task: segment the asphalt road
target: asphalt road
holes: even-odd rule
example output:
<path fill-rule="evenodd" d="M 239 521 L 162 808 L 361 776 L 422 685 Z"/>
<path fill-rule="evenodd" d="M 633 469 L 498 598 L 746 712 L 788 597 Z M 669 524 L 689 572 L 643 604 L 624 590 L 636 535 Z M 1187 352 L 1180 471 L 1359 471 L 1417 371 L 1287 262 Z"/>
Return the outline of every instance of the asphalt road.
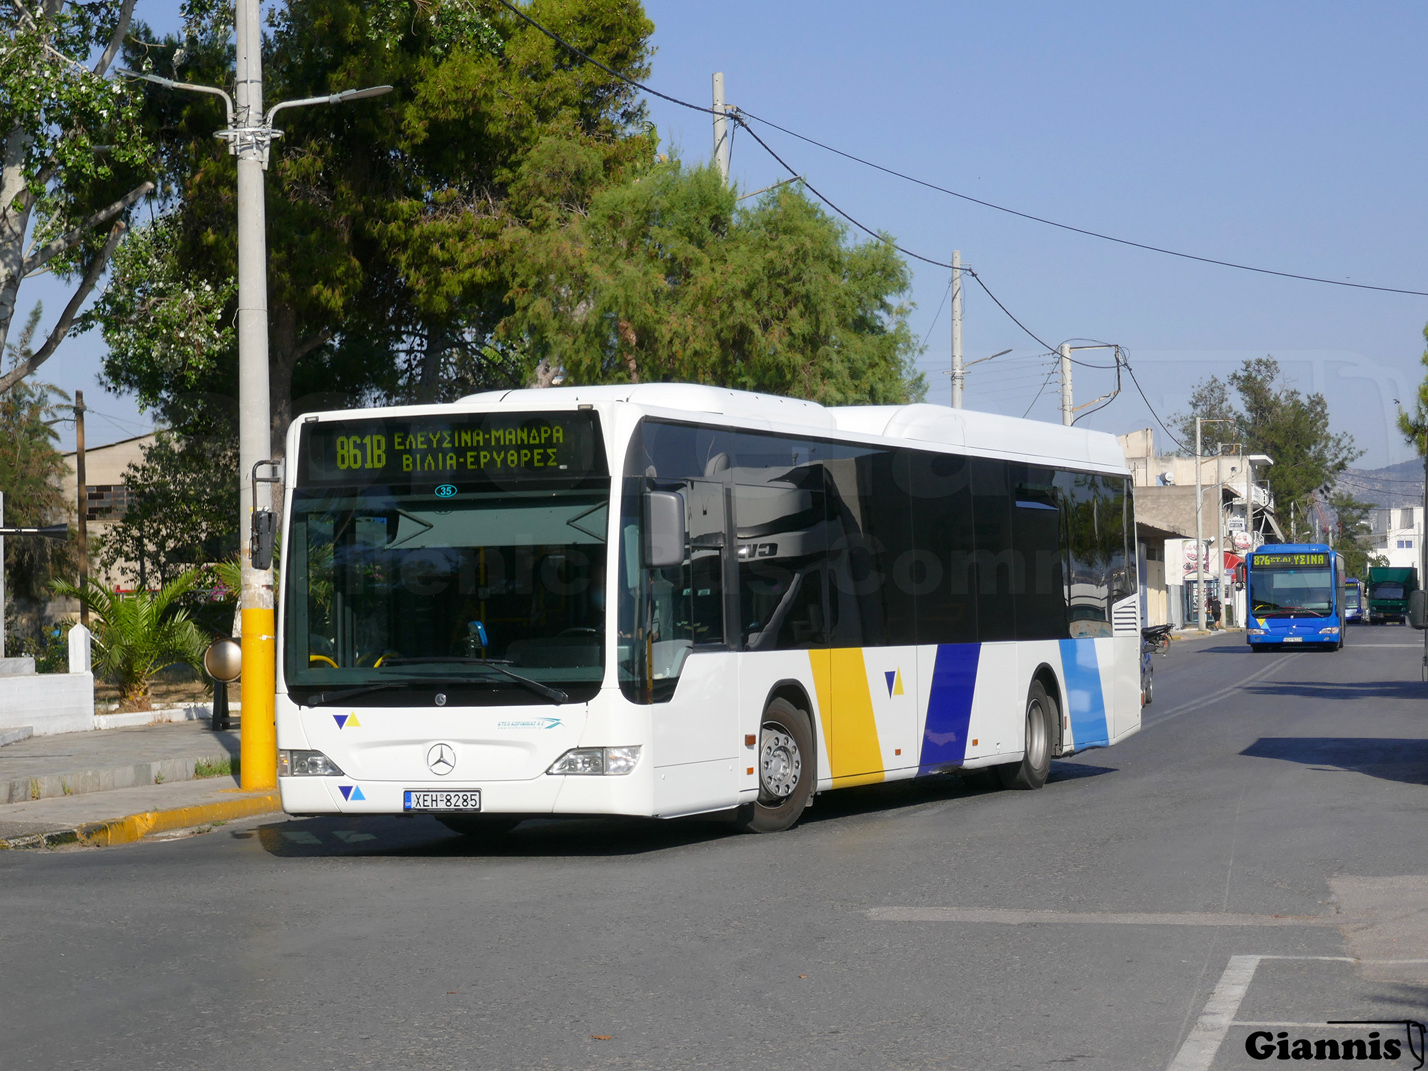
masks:
<path fill-rule="evenodd" d="M 1322 1025 L 1326 1020 L 1428 1020 L 1428 962 L 1428 920 L 1428 686 L 1419 682 L 1421 635 L 1402 627 L 1359 628 L 1344 652 L 1250 655 L 1238 636 L 1180 642 L 1156 664 L 1156 698 L 1137 737 L 1057 764 L 1043 791 L 996 791 L 986 776 L 941 778 L 821 796 L 800 826 L 780 836 L 738 836 L 706 823 L 528 822 L 494 852 L 476 848 L 427 819 L 249 821 L 181 840 L 117 848 L 0 854 L 0 1068 L 493 1068 L 968 1068 L 1219 1069 L 1264 1066 L 1244 1048 L 1255 1029 L 1305 1038 L 1404 1038 L 1404 1026 Z"/>

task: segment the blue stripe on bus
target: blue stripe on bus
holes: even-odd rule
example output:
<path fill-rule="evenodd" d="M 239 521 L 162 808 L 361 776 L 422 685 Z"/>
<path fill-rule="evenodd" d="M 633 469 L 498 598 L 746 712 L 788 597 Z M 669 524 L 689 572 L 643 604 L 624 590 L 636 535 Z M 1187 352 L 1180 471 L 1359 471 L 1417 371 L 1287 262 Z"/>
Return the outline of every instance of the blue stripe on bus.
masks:
<path fill-rule="evenodd" d="M 980 653 L 980 643 L 938 645 L 928 700 L 926 721 L 920 759 L 920 773 L 931 773 L 942 767 L 961 764 L 966 757 L 967 737 Z"/>
<path fill-rule="evenodd" d="M 1109 744 L 1109 737 L 1105 705 L 1094 638 L 1064 639 L 1059 641 L 1068 715 L 1070 719 L 1075 749 L 1079 750 L 1085 747 Z"/>

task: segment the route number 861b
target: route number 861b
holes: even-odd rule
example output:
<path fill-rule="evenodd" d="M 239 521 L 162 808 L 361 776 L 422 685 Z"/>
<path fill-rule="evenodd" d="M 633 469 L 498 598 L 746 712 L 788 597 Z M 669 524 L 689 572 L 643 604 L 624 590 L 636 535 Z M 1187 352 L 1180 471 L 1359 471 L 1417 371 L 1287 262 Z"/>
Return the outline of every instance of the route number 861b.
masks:
<path fill-rule="evenodd" d="M 363 436 L 338 436 L 336 440 L 336 461 L 338 469 L 379 469 L 384 467 L 386 462 L 386 450 L 385 435 L 375 434 Z"/>

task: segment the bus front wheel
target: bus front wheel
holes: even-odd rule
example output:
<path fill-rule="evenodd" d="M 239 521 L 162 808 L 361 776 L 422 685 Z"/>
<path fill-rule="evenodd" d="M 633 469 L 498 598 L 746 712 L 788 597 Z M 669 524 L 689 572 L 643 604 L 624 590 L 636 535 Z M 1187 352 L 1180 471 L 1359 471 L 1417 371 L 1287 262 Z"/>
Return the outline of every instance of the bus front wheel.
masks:
<path fill-rule="evenodd" d="M 1053 734 L 1060 715 L 1056 705 L 1039 681 L 1033 681 L 1028 696 L 1026 708 L 1026 731 L 1024 756 L 1020 763 L 1004 764 L 996 767 L 1003 788 L 1036 789 L 1044 785 L 1049 775 Z"/>
<path fill-rule="evenodd" d="M 794 824 L 807 806 L 814 787 L 814 754 L 812 732 L 808 715 L 785 699 L 775 698 L 768 705 L 761 720 L 758 760 L 759 794 L 756 802 L 739 807 L 737 823 L 745 832 L 770 833 L 786 830 Z"/>

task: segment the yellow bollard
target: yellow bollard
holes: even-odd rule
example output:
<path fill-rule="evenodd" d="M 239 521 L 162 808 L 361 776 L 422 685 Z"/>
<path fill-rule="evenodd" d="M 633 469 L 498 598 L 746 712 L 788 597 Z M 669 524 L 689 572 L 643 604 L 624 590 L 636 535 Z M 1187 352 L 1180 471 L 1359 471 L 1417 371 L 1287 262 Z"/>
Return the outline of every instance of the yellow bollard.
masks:
<path fill-rule="evenodd" d="M 241 712 L 240 718 L 241 760 L 241 786 L 245 791 L 276 788 L 275 673 L 275 611 L 271 608 L 248 608 L 241 611 L 242 639 Z"/>

